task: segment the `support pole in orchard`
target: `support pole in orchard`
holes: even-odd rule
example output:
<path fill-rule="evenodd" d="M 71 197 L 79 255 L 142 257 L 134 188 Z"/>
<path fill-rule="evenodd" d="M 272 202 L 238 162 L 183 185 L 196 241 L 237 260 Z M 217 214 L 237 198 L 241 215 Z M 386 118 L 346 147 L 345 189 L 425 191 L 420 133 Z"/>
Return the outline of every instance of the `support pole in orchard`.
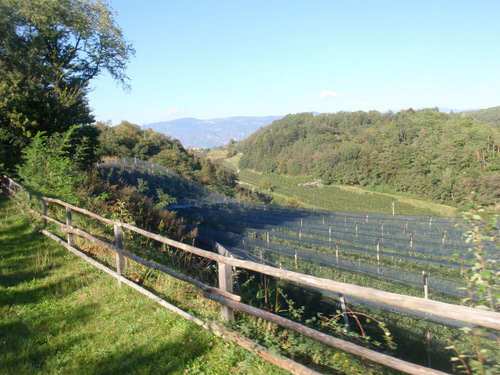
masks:
<path fill-rule="evenodd" d="M 343 315 L 345 327 L 346 327 L 347 333 L 350 333 L 350 326 L 347 311 L 346 305 L 345 298 L 342 294 L 339 294 L 339 298 Z"/>
<path fill-rule="evenodd" d="M 376 245 L 377 253 L 377 263 L 379 266 L 380 258 L 380 241 L 381 240 L 377 239 L 377 247 Z"/>
<path fill-rule="evenodd" d="M 428 274 L 424 271 L 422 273 L 423 278 L 424 292 L 424 298 L 427 299 L 428 299 L 429 295 L 429 278 Z"/>
<path fill-rule="evenodd" d="M 395 215 L 395 202 L 392 202 L 392 214 Z"/>
<path fill-rule="evenodd" d="M 377 269 L 379 275 L 380 273 L 380 241 L 381 240 L 377 239 L 377 244 L 376 248 L 377 252 L 377 264 L 378 268 Z"/>

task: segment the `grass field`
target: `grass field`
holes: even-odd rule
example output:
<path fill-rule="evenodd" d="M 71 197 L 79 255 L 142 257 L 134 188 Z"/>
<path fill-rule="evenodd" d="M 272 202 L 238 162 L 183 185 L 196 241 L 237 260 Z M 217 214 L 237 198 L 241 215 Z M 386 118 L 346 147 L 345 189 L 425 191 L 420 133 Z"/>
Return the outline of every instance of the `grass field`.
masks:
<path fill-rule="evenodd" d="M 311 177 L 284 176 L 264 173 L 239 168 L 238 164 L 242 156 L 241 153 L 226 159 L 227 149 L 223 147 L 211 149 L 208 155 L 213 162 L 219 162 L 238 173 L 240 184 L 257 189 L 261 187 L 264 180 L 272 181 L 273 192 L 268 191 L 278 204 L 297 204 L 309 208 L 316 208 L 336 211 L 355 212 L 392 213 L 392 202 L 395 202 L 395 214 L 410 215 L 455 216 L 459 213 L 455 208 L 396 193 L 376 191 L 357 187 L 335 185 L 318 187 L 299 187 L 298 184 L 312 181 Z"/>
<path fill-rule="evenodd" d="M 454 208 L 417 199 L 394 194 L 376 192 L 355 187 L 341 186 L 328 186 L 324 185 L 320 187 L 308 186 L 298 186 L 298 184 L 312 181 L 310 177 L 288 177 L 272 174 L 268 174 L 247 170 L 240 170 L 238 174 L 240 184 L 252 187 L 259 188 L 265 180 L 270 181 L 273 188 L 272 195 L 278 203 L 296 203 L 305 207 L 348 212 L 367 212 L 392 214 L 392 203 L 395 202 L 395 215 L 402 215 L 454 216 L 457 212 Z"/>
<path fill-rule="evenodd" d="M 71 254 L 67 250 L 33 230 L 16 205 L 2 193 L 0 199 L 0 370 L 2 374 L 180 374 L 239 374 L 257 373 L 280 374 L 284 372 L 231 343 L 227 343 L 194 324 L 172 313 L 127 287 L 119 287 L 115 280 Z M 217 313 L 185 285 L 164 277 L 155 279 L 155 287 L 163 286 L 162 290 L 169 290 L 172 295 L 163 295 L 167 299 L 187 299 L 188 308 L 207 314 Z"/>

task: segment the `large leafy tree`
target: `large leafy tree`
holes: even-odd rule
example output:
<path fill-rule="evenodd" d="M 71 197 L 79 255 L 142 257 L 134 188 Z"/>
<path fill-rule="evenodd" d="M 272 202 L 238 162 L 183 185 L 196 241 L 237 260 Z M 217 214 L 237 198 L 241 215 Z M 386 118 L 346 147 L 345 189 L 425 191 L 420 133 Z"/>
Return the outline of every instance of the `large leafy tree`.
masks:
<path fill-rule="evenodd" d="M 94 121 L 86 98 L 90 80 L 106 70 L 114 79 L 127 88 L 126 64 L 134 52 L 132 46 L 125 41 L 121 30 L 117 25 L 113 17 L 113 12 L 104 0 L 1 0 L 0 5 L 0 163 L 5 163 L 7 167 L 15 165 L 19 160 L 22 148 L 29 144 L 30 139 L 39 131 L 44 131 L 48 134 L 65 131 L 73 125 L 81 125 L 81 132 L 87 135 L 92 133 L 87 126 Z"/>

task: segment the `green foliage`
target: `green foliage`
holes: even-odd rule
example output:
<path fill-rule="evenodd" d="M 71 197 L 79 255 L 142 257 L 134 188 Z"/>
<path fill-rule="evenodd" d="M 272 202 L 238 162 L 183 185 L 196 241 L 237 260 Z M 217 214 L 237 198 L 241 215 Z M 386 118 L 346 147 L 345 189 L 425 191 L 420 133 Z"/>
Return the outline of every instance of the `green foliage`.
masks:
<path fill-rule="evenodd" d="M 335 310 L 335 306 L 325 300 L 321 295 L 310 290 L 304 293 L 304 289 L 290 283 L 264 276 L 261 284 L 256 282 L 252 275 L 242 285 L 247 292 L 250 288 L 254 296 L 246 296 L 261 309 L 274 313 L 336 337 L 368 347 L 384 351 L 395 349 L 390 332 L 382 321 L 366 314 L 347 312 L 356 323 L 353 331 L 348 333 L 343 323 L 342 313 L 331 315 L 330 311 Z M 292 359 L 299 358 L 310 363 L 310 367 L 322 373 L 330 373 L 334 371 L 344 374 L 365 374 L 394 373 L 390 370 L 369 362 L 355 356 L 308 338 L 294 331 L 283 328 L 257 317 L 249 316 L 238 320 L 237 329 L 246 336 L 258 341 L 275 352 L 291 357 Z M 370 337 L 369 330 L 378 329 L 377 338 Z M 245 271 L 240 276 L 244 279 Z M 377 341 L 380 337 L 384 343 Z"/>
<path fill-rule="evenodd" d="M 9 169 L 19 162 L 20 152 L 37 132 L 45 131 L 48 135 L 68 130 L 72 125 L 86 125 L 93 121 L 86 97 L 90 80 L 106 69 L 114 79 L 126 85 L 125 64 L 134 52 L 130 45 L 124 41 L 121 30 L 117 26 L 106 2 L 85 0 L 5 0 L 0 3 L 0 99 L 0 159 Z"/>
<path fill-rule="evenodd" d="M 273 184 L 270 178 L 268 177 L 264 177 L 266 178 L 262 178 L 259 185 L 259 188 L 263 190 L 268 190 L 272 192 L 274 190 L 275 186 L 273 186 Z"/>
<path fill-rule="evenodd" d="M 141 130 L 139 126 L 123 120 L 119 125 L 112 127 L 103 123 L 97 123 L 99 134 L 98 140 L 101 147 L 98 152 L 101 157 L 124 157 L 135 158 L 151 162 L 171 169 L 187 178 L 208 187 L 221 194 L 231 197 L 235 196 L 236 174 L 230 170 L 220 165 L 212 163 L 208 158 L 188 153 L 179 141 L 151 129 Z"/>
<path fill-rule="evenodd" d="M 34 136 L 30 145 L 23 150 L 24 158 L 24 163 L 18 166 L 18 173 L 27 188 L 38 194 L 46 196 L 58 198 L 70 203 L 78 203 L 78 198 L 77 191 L 81 188 L 83 181 L 83 177 L 79 163 L 81 159 L 81 155 L 85 153 L 86 146 L 83 142 L 72 154 L 70 151 L 72 147 L 71 140 L 77 127 L 73 127 L 65 133 L 58 133 L 48 137 L 45 132 L 41 132 Z"/>
<path fill-rule="evenodd" d="M 492 213 L 482 208 L 477 208 L 472 211 L 464 213 L 464 224 L 467 229 L 465 234 L 467 242 L 471 244 L 469 251 L 474 254 L 474 260 L 470 262 L 469 267 L 463 267 L 462 273 L 467 281 L 469 297 L 463 301 L 466 304 L 494 311 L 500 311 L 500 272 L 499 261 L 491 256 L 490 251 L 496 251 L 487 244 L 493 244 L 496 248 L 500 247 L 500 238 L 498 232 L 498 225 L 499 215 L 496 213 Z"/>
<path fill-rule="evenodd" d="M 408 192 L 433 200 L 458 203 L 468 197 L 471 191 L 476 191 L 478 201 L 486 206 L 500 201 L 500 129 L 461 115 L 440 113 L 435 109 L 414 111 L 410 109 L 395 114 L 389 113 L 382 114 L 377 111 L 313 115 L 308 113 L 289 115 L 258 131 L 237 145 L 243 153 L 239 167 L 264 172 L 273 172 L 284 175 L 320 178 L 327 184 L 370 186 L 386 185 L 400 192 Z"/>
<path fill-rule="evenodd" d="M 177 199 L 165 193 L 160 189 L 157 189 L 156 193 L 157 195 L 158 200 L 156 203 L 156 207 L 160 209 L 161 209 L 171 204 L 177 203 Z"/>
<path fill-rule="evenodd" d="M 476 208 L 471 211 L 464 213 L 464 223 L 467 229 L 466 236 L 467 242 L 471 244 L 469 251 L 474 254 L 474 258 L 467 267 L 463 264 L 462 273 L 467 283 L 467 291 L 469 296 L 463 300 L 464 304 L 478 308 L 493 311 L 500 311 L 500 269 L 498 265 L 498 260 L 492 258 L 490 251 L 500 248 L 500 241 L 498 223 L 499 217 L 498 213 L 489 212 L 482 208 Z M 500 364 L 498 360 L 498 353 L 500 349 L 500 337 L 498 331 L 483 329 L 476 327 L 465 327 L 461 329 L 466 334 L 464 339 L 460 341 L 450 338 L 451 345 L 447 348 L 453 350 L 456 354 L 452 359 L 465 374 L 500 374 Z M 493 244 L 496 249 L 488 249 L 488 244 Z M 456 254 L 457 259 L 460 254 Z"/>

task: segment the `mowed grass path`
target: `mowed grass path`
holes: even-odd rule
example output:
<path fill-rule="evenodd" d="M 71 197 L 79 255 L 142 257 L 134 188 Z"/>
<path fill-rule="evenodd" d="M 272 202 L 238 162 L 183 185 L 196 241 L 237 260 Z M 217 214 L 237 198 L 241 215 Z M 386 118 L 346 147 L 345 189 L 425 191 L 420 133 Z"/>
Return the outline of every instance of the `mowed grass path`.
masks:
<path fill-rule="evenodd" d="M 117 281 L 71 254 L 67 250 L 32 229 L 27 218 L 23 215 L 16 205 L 0 192 L 0 374 L 219 374 L 252 373 L 281 374 L 286 373 L 231 343 L 227 343 L 192 323 L 174 314 L 125 286 L 119 287 Z"/>

